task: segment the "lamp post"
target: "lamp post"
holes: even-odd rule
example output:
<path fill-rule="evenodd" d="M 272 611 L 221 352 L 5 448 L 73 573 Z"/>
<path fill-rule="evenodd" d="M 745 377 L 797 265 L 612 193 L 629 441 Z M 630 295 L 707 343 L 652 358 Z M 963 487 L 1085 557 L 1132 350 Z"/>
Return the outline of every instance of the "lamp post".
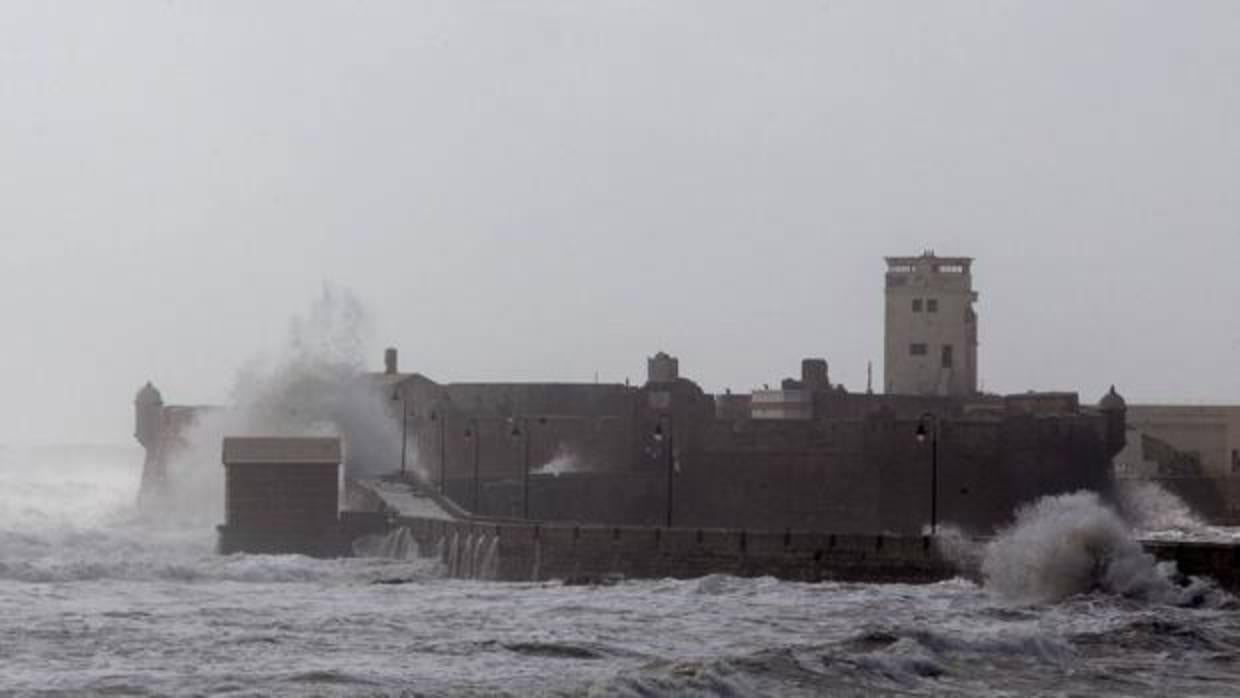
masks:
<path fill-rule="evenodd" d="M 401 427 L 402 425 L 401 438 L 400 475 L 402 481 L 405 477 L 407 457 L 408 425 L 408 408 L 406 399 L 399 389 L 393 391 L 391 400 L 400 402 L 401 410 Z"/>
<path fill-rule="evenodd" d="M 940 428 L 939 416 L 929 412 L 925 412 L 920 416 L 915 435 L 918 443 L 924 443 L 929 435 L 931 443 L 931 491 L 930 496 L 931 516 L 931 537 L 937 534 L 937 480 L 938 458 L 938 444 Z M 927 429 L 927 422 L 932 424 L 931 428 Z"/>
<path fill-rule="evenodd" d="M 511 424 L 510 436 L 515 439 L 523 438 L 523 452 L 521 482 L 522 480 L 522 504 L 521 515 L 523 519 L 528 519 L 528 509 L 529 499 L 528 495 L 530 468 L 530 440 L 531 436 L 527 417 L 514 417 L 509 420 Z"/>
<path fill-rule="evenodd" d="M 433 411 L 430 415 L 430 421 L 438 423 L 439 429 L 439 468 L 440 472 L 439 483 L 439 494 L 444 495 L 446 491 L 446 424 L 447 420 L 446 415 L 442 415 L 437 411 Z"/>
<path fill-rule="evenodd" d="M 522 485 L 522 518 L 528 520 L 530 516 L 529 511 L 530 506 L 531 462 L 531 444 L 532 434 L 528 417 L 514 417 L 510 419 L 512 426 L 510 434 L 513 438 L 523 438 Z M 544 416 L 538 418 L 537 423 L 544 426 L 548 419 Z"/>
<path fill-rule="evenodd" d="M 660 418 L 653 431 L 653 437 L 656 442 L 662 443 L 666 439 L 665 449 L 666 463 L 666 509 L 665 526 L 671 529 L 673 521 L 674 479 L 675 460 L 674 431 L 674 422 L 670 414 Z M 664 426 L 665 420 L 667 424 L 666 430 Z"/>
<path fill-rule="evenodd" d="M 473 440 L 474 444 L 473 475 L 473 506 L 472 510 L 474 514 L 478 514 L 480 493 L 479 475 L 480 459 L 480 449 L 481 435 L 479 431 L 479 423 L 477 418 L 472 418 L 467 421 L 467 426 L 464 433 L 465 438 Z"/>

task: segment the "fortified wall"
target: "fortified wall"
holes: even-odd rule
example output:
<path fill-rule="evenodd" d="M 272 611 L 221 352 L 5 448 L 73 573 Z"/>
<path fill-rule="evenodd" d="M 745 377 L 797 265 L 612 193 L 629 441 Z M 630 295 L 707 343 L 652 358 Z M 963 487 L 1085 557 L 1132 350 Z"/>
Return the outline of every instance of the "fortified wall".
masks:
<path fill-rule="evenodd" d="M 641 387 L 618 384 L 439 384 L 419 374 L 401 374 L 390 351 L 386 371 L 364 376 L 408 436 L 405 469 L 473 515 L 596 524 L 813 530 L 846 533 L 919 535 L 933 519 L 984 534 L 1008 522 L 1017 506 L 1041 496 L 1084 489 L 1109 491 L 1112 456 L 1123 446 L 1125 405 L 1114 392 L 1097 408 L 1081 408 L 1074 394 L 958 397 L 855 395 L 816 377 L 819 364 L 810 361 L 801 380 L 784 382 L 808 405 L 801 419 L 760 419 L 750 414 L 719 416 L 725 404 L 680 375 L 666 354 L 651 358 L 651 378 Z M 157 496 L 166 484 L 168 458 L 182 442 L 182 432 L 203 409 L 165 406 L 153 386 L 146 386 L 136 400 L 139 439 L 148 449 L 142 497 Z M 400 463 L 366 465 L 369 472 L 402 470 Z"/>
<path fill-rule="evenodd" d="M 931 499 L 937 502 L 938 521 L 985 533 L 1007 522 L 1018 504 L 1046 495 L 1083 489 L 1109 492 L 1112 456 L 1123 446 L 1125 405 L 1116 394 L 1096 408 L 1082 407 L 1074 393 L 957 397 L 853 394 L 826 380 L 825 361 L 807 360 L 801 379 L 783 382 L 800 403 L 796 418 L 763 419 L 737 408 L 736 395 L 711 396 L 679 373 L 677 360 L 662 354 L 651 357 L 649 380 L 641 386 L 617 384 L 439 384 L 420 374 L 400 374 L 390 353 L 389 371 L 369 377 L 392 395 L 388 400 L 411 435 L 419 470 L 432 486 L 475 515 L 605 524 L 824 530 L 840 533 L 919 533 L 931 520 Z M 918 428 L 934 430 L 929 439 L 917 439 Z"/>

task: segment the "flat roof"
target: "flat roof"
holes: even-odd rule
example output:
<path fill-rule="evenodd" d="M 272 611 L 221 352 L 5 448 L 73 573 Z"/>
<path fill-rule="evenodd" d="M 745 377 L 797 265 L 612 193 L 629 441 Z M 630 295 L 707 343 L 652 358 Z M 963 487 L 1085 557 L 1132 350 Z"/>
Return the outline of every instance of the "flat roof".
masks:
<path fill-rule="evenodd" d="M 326 464 L 339 465 L 342 460 L 341 439 L 334 437 L 227 437 L 223 439 L 222 460 L 225 465 L 244 464 Z"/>
<path fill-rule="evenodd" d="M 950 257 L 928 256 L 910 256 L 908 257 L 886 257 L 884 258 L 889 265 L 912 266 L 924 263 L 932 263 L 949 266 L 954 265 L 969 266 L 974 260 L 974 258 L 968 257 Z"/>

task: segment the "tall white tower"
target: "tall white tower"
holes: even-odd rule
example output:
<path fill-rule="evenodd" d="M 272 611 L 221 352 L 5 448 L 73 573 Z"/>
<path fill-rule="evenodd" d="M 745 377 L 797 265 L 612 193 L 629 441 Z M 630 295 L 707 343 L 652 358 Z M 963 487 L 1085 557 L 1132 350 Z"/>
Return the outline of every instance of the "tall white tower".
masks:
<path fill-rule="evenodd" d="M 884 384 L 886 394 L 967 396 L 976 394 L 978 385 L 976 292 L 972 289 L 971 266 L 973 259 L 966 257 L 939 257 L 929 251 L 918 257 L 887 257 Z"/>

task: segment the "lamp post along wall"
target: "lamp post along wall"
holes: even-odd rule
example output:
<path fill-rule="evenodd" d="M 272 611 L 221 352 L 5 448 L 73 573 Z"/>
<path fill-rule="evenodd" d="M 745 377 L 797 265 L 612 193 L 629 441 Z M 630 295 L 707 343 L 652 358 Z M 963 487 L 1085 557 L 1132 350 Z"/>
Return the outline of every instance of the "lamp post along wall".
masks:
<path fill-rule="evenodd" d="M 920 416 L 918 426 L 915 434 L 919 443 L 924 443 L 929 432 L 931 444 L 931 476 L 930 499 L 930 513 L 931 535 L 937 535 L 937 492 L 938 444 L 940 428 L 938 416 L 932 413 L 926 412 Z M 926 424 L 929 420 L 932 424 L 932 431 L 928 430 Z"/>
<path fill-rule="evenodd" d="M 661 418 L 656 426 L 653 435 L 656 441 L 661 443 L 666 440 L 665 447 L 666 469 L 665 522 L 666 527 L 671 528 L 673 523 L 674 481 L 675 460 L 674 423 L 671 414 Z M 667 426 L 665 431 L 664 426 L 665 421 Z"/>
<path fill-rule="evenodd" d="M 408 431 L 408 405 L 405 397 L 398 388 L 392 392 L 391 401 L 400 403 L 401 417 L 401 436 L 400 459 L 400 475 L 403 479 L 406 471 L 407 457 Z M 388 361 L 391 361 L 390 354 Z"/>
<path fill-rule="evenodd" d="M 401 401 L 402 417 L 402 430 L 401 451 L 400 474 L 403 479 L 406 473 L 407 457 L 408 435 L 408 409 L 405 401 L 402 397 Z"/>
<path fill-rule="evenodd" d="M 479 430 L 479 422 L 477 418 L 472 418 L 467 421 L 467 425 L 464 434 L 464 438 L 472 440 L 474 444 L 473 471 L 472 506 L 472 512 L 477 515 L 480 501 L 480 446 L 481 436 Z"/>
<path fill-rule="evenodd" d="M 438 435 L 439 439 L 438 445 L 439 449 L 439 478 L 438 487 L 440 495 L 444 495 L 446 491 L 446 425 L 447 419 L 445 414 L 441 414 L 437 411 L 433 411 L 430 416 L 431 421 L 438 423 L 439 431 Z"/>
<path fill-rule="evenodd" d="M 529 505 L 530 499 L 529 495 L 530 479 L 530 471 L 531 441 L 532 435 L 527 418 L 525 425 L 524 451 L 523 456 L 522 485 L 522 518 L 528 520 L 529 518 Z"/>
<path fill-rule="evenodd" d="M 522 485 L 522 494 L 521 517 L 528 520 L 530 515 L 531 455 L 531 447 L 532 435 L 530 417 L 511 417 L 512 428 L 510 434 L 513 438 L 523 438 L 522 446 L 523 450 L 521 479 Z M 546 424 L 546 417 L 539 417 L 535 423 Z"/>

